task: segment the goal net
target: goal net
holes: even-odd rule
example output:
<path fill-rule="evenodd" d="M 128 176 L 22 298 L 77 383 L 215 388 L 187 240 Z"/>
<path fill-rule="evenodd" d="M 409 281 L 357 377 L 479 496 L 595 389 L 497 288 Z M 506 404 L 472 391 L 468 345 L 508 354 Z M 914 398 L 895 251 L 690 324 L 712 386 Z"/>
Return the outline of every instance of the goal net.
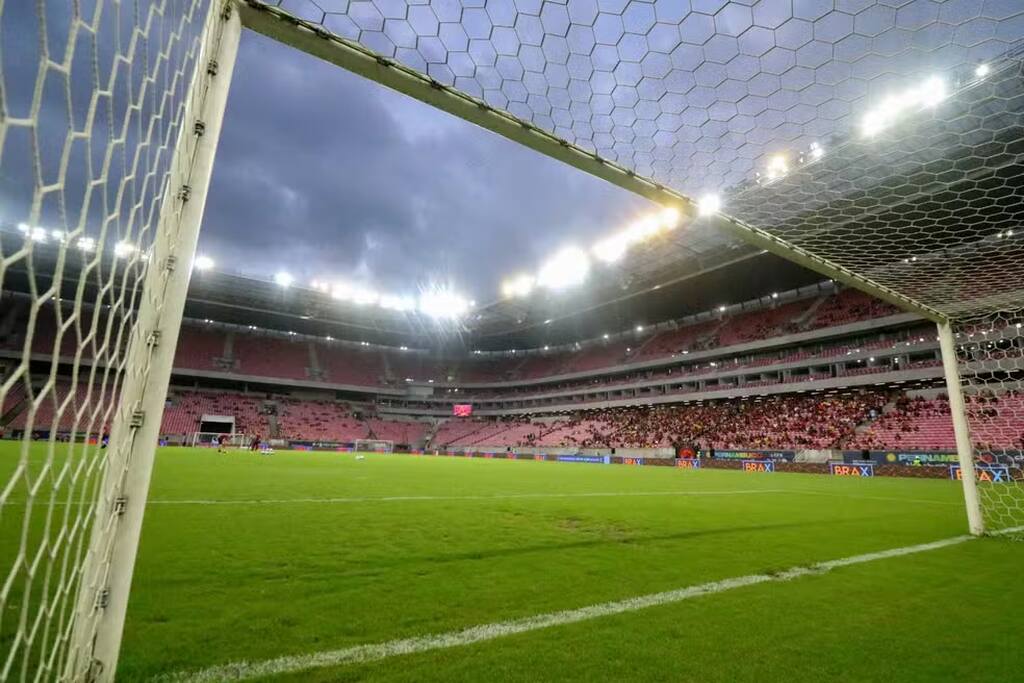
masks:
<path fill-rule="evenodd" d="M 1024 379 L 1024 200 L 1024 89 L 1020 45 L 1024 35 L 1024 7 L 1015 2 L 963 2 L 955 12 L 928 0 L 888 2 L 709 3 L 569 0 L 565 3 L 428 3 L 225 0 L 109 0 L 62 3 L 0 1 L 0 289 L 1 409 L 18 441 L 0 447 L 0 679 L 113 679 L 135 552 L 187 284 L 241 25 L 359 74 L 679 211 L 687 225 L 678 242 L 658 243 L 658 257 L 678 271 L 772 252 L 938 324 L 961 465 L 978 471 L 963 480 L 972 529 L 1008 532 L 1024 527 L 1020 382 Z M 391 450 L 390 441 L 360 440 L 356 448 Z M 692 197 L 719 195 L 699 206 Z"/>
<path fill-rule="evenodd" d="M 936 324 L 943 344 L 950 410 L 963 468 L 1000 461 L 1010 473 L 1003 482 L 963 480 L 970 529 L 1009 532 L 1024 526 L 1020 473 L 1022 436 L 1017 432 L 1022 343 L 1016 336 L 1024 305 L 1022 146 L 1024 6 L 1019 3 L 966 3 L 954 12 L 929 0 L 849 3 L 672 3 L 568 1 L 562 5 L 502 3 L 487 8 L 396 5 L 377 0 L 365 3 L 291 3 L 244 0 L 243 22 L 257 31 L 446 111 L 679 211 L 688 225 L 678 243 L 658 242 L 659 257 L 682 263 L 698 252 L 694 267 L 768 252 L 801 264 Z M 980 329 L 999 342 L 977 346 Z"/>
<path fill-rule="evenodd" d="M 209 85 L 219 70 L 230 75 L 231 60 L 218 59 L 226 30 L 221 3 L 208 0 L 95 0 L 85 3 L 0 2 L 0 290 L 0 413 L 6 421 L 0 446 L 0 680 L 113 680 L 138 535 L 192 260 L 212 153 L 222 110 Z"/>
<path fill-rule="evenodd" d="M 393 453 L 394 442 L 389 440 L 369 439 L 358 439 L 353 444 L 354 451 L 359 452 Z"/>
<path fill-rule="evenodd" d="M 239 433 L 196 432 L 192 434 L 189 444 L 194 447 L 218 447 L 221 437 L 228 437 L 224 445 L 236 448 L 245 448 L 250 446 L 251 442 L 254 437 Z"/>

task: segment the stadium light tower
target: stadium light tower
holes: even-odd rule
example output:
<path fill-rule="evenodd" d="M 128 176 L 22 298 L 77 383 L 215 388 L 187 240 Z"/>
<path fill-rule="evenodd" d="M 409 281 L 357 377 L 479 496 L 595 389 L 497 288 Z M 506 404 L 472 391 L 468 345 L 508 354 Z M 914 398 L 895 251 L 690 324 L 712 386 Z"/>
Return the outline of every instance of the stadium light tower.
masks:
<path fill-rule="evenodd" d="M 278 285 L 285 288 L 290 287 L 294 281 L 294 277 L 286 272 L 282 271 L 275 274 L 274 278 L 274 282 Z"/>

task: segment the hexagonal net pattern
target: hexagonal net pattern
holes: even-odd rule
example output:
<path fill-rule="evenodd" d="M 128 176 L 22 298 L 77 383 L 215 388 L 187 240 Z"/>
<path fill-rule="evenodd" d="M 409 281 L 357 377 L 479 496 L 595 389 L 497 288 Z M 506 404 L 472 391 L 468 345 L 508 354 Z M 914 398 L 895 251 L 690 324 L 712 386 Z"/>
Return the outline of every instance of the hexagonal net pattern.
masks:
<path fill-rule="evenodd" d="M 1007 533 L 1018 539 L 1024 538 L 1024 411 L 1024 356 L 1020 353 L 1024 343 L 1024 311 L 1018 310 L 969 317 L 963 319 L 956 333 L 957 351 L 971 437 L 975 455 L 979 493 L 986 528 L 991 531 Z"/>
<path fill-rule="evenodd" d="M 125 478 L 128 460 L 114 466 L 111 453 L 125 448 L 128 431 L 116 427 L 131 408 L 118 404 L 126 380 L 149 372 L 145 359 L 131 365 L 125 352 L 139 333 L 137 321 L 152 252 L 166 211 L 167 182 L 198 55 L 210 5 L 206 0 L 95 0 L 86 3 L 0 2 L 0 286 L 0 434 L 8 439 L 0 450 L 0 680 L 86 680 L 82 670 L 70 668 L 70 640 L 77 621 L 87 641 L 93 609 L 79 620 L 78 604 L 87 554 L 103 568 L 118 506 L 103 500 L 101 482 Z"/>
<path fill-rule="evenodd" d="M 373 54 L 381 66 L 420 73 L 439 93 L 476 100 L 481 108 L 501 110 L 569 145 L 685 195 L 720 194 L 724 213 L 816 262 L 856 275 L 867 288 L 895 293 L 935 320 L 949 320 L 960 337 L 978 326 L 1008 335 L 1024 315 L 1024 211 L 1021 43 L 1024 38 L 1024 4 L 1014 0 L 425 0 L 242 0 L 247 6 L 326 39 Z M 1015 397 L 1022 343 L 1011 334 L 999 346 L 1006 374 L 978 374 L 973 364 L 959 364 L 970 406 L 983 395 Z M 1016 434 L 1000 459 L 1015 462 L 1013 486 L 984 485 L 988 520 L 1001 527 L 1024 525 L 1020 502 L 1020 444 Z M 993 450 L 981 447 L 975 455 L 983 462 Z"/>

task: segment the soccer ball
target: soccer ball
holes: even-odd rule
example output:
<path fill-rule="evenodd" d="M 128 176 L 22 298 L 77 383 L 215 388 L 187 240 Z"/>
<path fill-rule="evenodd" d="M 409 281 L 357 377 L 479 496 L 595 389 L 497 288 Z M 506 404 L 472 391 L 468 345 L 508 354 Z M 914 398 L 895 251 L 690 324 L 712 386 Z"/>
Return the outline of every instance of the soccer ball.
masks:
<path fill-rule="evenodd" d="M 362 455 L 356 455 L 355 458 L 355 460 L 364 460 L 366 456 Z"/>

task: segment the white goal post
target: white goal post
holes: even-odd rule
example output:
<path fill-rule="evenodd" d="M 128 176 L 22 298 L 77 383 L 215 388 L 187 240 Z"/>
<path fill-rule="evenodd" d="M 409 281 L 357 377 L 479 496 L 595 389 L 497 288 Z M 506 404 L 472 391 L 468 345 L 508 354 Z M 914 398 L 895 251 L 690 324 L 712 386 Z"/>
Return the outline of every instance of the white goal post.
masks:
<path fill-rule="evenodd" d="M 372 439 L 356 439 L 353 444 L 354 451 L 359 452 L 367 452 L 392 453 L 394 449 L 394 442 L 390 440 Z"/>
<path fill-rule="evenodd" d="M 0 406 L 17 406 L 21 441 L 0 464 L 0 680 L 114 681 L 140 531 L 182 315 L 241 28 L 235 4 L 221 0 L 96 0 L 59 9 L 48 3 L 0 2 L 0 32 L 19 59 L 0 61 L 0 181 L 0 277 L 2 309 L 21 355 L 0 373 Z M 94 435 L 95 439 L 60 441 L 61 432 Z M 32 434 L 50 434 L 46 440 L 33 441 Z"/>

